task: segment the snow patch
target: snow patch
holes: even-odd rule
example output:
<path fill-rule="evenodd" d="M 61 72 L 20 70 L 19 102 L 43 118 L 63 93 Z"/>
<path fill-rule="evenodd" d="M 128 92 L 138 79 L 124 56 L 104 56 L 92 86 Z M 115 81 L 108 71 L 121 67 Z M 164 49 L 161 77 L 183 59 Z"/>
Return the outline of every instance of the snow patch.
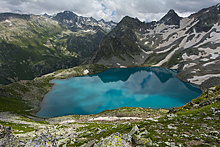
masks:
<path fill-rule="evenodd" d="M 91 29 L 87 30 L 83 30 L 83 32 L 90 33 L 96 33 L 96 31 L 94 30 L 89 30 Z"/>
<path fill-rule="evenodd" d="M 83 74 L 86 75 L 89 73 L 89 69 L 88 71 L 87 69 L 83 71 Z"/>
<path fill-rule="evenodd" d="M 198 64 L 194 63 L 190 63 L 185 65 L 184 64 L 183 70 L 186 70 L 184 69 L 189 68 Z"/>
<path fill-rule="evenodd" d="M 147 41 L 143 44 L 147 45 L 149 42 Z"/>
<path fill-rule="evenodd" d="M 210 33 L 210 38 L 208 38 L 205 40 L 200 44 L 199 44 L 196 46 L 194 47 L 198 47 L 205 44 L 209 42 L 212 42 L 213 44 L 216 43 L 220 43 L 220 33 L 216 33 L 220 31 L 220 26 L 217 24 L 219 23 L 215 24 L 214 25 L 210 31 L 206 33 L 203 32 L 201 36 L 199 38 L 200 40 L 197 39 L 197 41 L 200 41 L 204 35 Z M 210 32 L 214 29 L 216 29 L 216 32 Z"/>
<path fill-rule="evenodd" d="M 120 66 L 120 68 L 127 68 L 127 66 Z"/>
<path fill-rule="evenodd" d="M 193 69 L 195 70 L 191 71 L 191 73 L 196 73 L 198 71 L 202 71 L 199 69 Z"/>
<path fill-rule="evenodd" d="M 208 65 L 213 64 L 216 62 L 214 61 L 212 62 L 210 62 L 203 64 L 203 68 L 204 67 Z"/>
<path fill-rule="evenodd" d="M 125 120 L 142 120 L 142 118 L 138 117 L 98 117 L 96 118 L 92 118 L 87 121 L 110 121 Z"/>
<path fill-rule="evenodd" d="M 152 47 L 154 45 L 154 41 L 152 41 Z"/>
<path fill-rule="evenodd" d="M 171 45 L 172 43 L 181 37 L 185 35 L 189 28 L 190 29 L 193 26 L 197 24 L 199 21 L 194 22 L 192 25 L 190 25 L 194 19 L 183 19 L 185 20 L 181 21 L 181 25 L 180 28 L 177 29 L 173 28 L 176 26 L 166 28 L 169 29 L 163 33 L 163 39 L 166 40 L 168 36 L 169 37 L 171 34 L 172 36 L 167 40 L 169 41 L 164 42 L 157 47 L 158 48 L 159 48 Z M 184 47 L 186 43 L 186 40 L 189 35 L 186 35 L 187 36 L 183 39 L 185 39 L 182 43 L 181 41 L 180 47 Z M 183 28 L 186 28 L 184 31 Z M 189 26 L 191 27 L 188 27 Z"/>
<path fill-rule="evenodd" d="M 188 59 L 195 60 L 201 57 L 203 57 L 202 53 L 200 52 L 199 51 L 199 55 L 190 55 L 188 56 L 185 52 L 182 56 L 182 58 L 186 61 Z"/>
<path fill-rule="evenodd" d="M 208 58 L 205 58 L 201 59 L 201 61 L 209 61 L 209 59 Z"/>
<path fill-rule="evenodd" d="M 177 65 L 175 65 L 169 69 L 178 69 L 179 65 L 178 63 Z"/>
<path fill-rule="evenodd" d="M 203 12 L 203 14 L 206 13 L 210 12 L 209 11 L 208 9 L 207 11 Z"/>
<path fill-rule="evenodd" d="M 77 122 L 74 120 L 65 120 L 67 121 L 63 121 L 58 124 L 65 124 Z"/>
<path fill-rule="evenodd" d="M 170 58 L 172 57 L 176 50 L 180 49 L 178 48 L 177 48 L 174 50 L 169 54 L 164 58 L 166 59 L 161 60 L 158 64 L 152 65 L 154 66 L 158 66 L 156 67 L 161 66 L 163 66 L 161 65 L 169 61 Z"/>
<path fill-rule="evenodd" d="M 170 45 L 177 39 L 175 34 L 174 36 L 173 34 L 173 37 L 170 37 L 168 41 L 164 42 L 162 44 L 158 44 L 160 45 L 156 48 L 160 48 L 165 47 Z"/>
<path fill-rule="evenodd" d="M 182 58 L 186 61 L 188 59 L 195 60 L 200 58 L 204 58 L 206 59 L 202 59 L 200 60 L 207 61 L 210 59 L 215 59 L 219 57 L 220 55 L 220 47 L 215 48 L 217 49 L 205 48 L 198 48 L 199 51 L 204 51 L 204 53 L 199 52 L 199 55 L 192 55 L 188 56 L 185 52 L 182 56 Z M 212 55 L 211 56 L 211 57 L 208 56 Z"/>
<path fill-rule="evenodd" d="M 210 59 L 215 59 L 219 57 L 220 55 L 220 47 L 215 48 L 217 49 L 205 48 L 199 48 L 198 50 L 206 52 L 205 53 L 203 56 L 206 57 L 210 55 L 211 55 Z"/>
<path fill-rule="evenodd" d="M 156 52 L 156 54 L 164 53 L 170 51 L 173 47 L 174 46 L 176 45 L 172 45 L 171 47 L 165 50 Z"/>
<path fill-rule="evenodd" d="M 158 120 L 154 118 L 148 118 L 145 120 L 155 121 L 153 122 L 158 122 Z"/>
<path fill-rule="evenodd" d="M 13 26 L 12 22 L 10 20 L 6 19 L 4 22 L 8 24 L 9 26 Z"/>
<path fill-rule="evenodd" d="M 140 50 L 146 54 L 152 54 L 154 52 L 152 51 L 146 51 L 142 49 Z"/>
<path fill-rule="evenodd" d="M 180 20 L 180 27 L 181 29 L 186 27 L 191 24 L 194 20 L 194 18 L 189 18 L 187 17 Z"/>
<path fill-rule="evenodd" d="M 186 79 L 190 82 L 198 85 L 202 84 L 202 83 L 210 78 L 215 77 L 220 77 L 220 74 L 206 74 L 208 75 L 200 76 L 192 76 L 194 77 L 190 79 Z"/>

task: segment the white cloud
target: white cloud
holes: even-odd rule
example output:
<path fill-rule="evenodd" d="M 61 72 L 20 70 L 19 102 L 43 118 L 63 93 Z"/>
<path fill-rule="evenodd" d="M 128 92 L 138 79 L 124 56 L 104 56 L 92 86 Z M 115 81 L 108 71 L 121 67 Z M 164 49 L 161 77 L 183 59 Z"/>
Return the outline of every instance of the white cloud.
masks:
<path fill-rule="evenodd" d="M 68 10 L 72 11 L 79 15 L 84 16 L 91 17 L 91 16 L 99 20 L 102 18 L 108 21 L 112 20 L 118 22 L 126 15 L 133 17 L 137 17 L 142 21 L 148 20 L 146 21 L 158 20 L 170 10 L 168 9 L 173 9 L 178 12 L 181 16 L 186 16 L 193 12 L 196 12 L 203 8 L 211 6 L 217 4 L 220 0 L 183 0 L 185 1 L 179 0 L 0 0 L 0 12 L 7 12 L 11 11 L 12 12 L 16 10 L 20 10 L 24 13 L 38 14 L 45 13 L 53 14 L 57 13 L 61 11 Z M 116 13 L 112 16 L 112 12 Z"/>

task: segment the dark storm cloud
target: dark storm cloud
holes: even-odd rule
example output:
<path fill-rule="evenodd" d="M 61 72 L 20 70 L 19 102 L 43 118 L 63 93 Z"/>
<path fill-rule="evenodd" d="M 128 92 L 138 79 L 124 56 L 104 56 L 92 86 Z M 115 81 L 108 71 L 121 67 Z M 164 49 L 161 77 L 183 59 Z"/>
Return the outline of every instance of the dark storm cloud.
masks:
<path fill-rule="evenodd" d="M 40 14 L 45 12 L 50 14 L 54 14 L 61 11 L 68 10 L 75 12 L 79 15 L 86 16 L 91 16 L 97 19 L 103 18 L 108 21 L 111 20 L 118 21 L 126 15 L 133 17 L 138 17 L 141 21 L 147 20 L 151 21 L 160 19 L 169 9 L 173 9 L 178 12 L 181 16 L 186 16 L 203 8 L 209 7 L 218 3 L 220 3 L 220 0 L 161 0 L 61 0 L 4 0 L 0 0 L 0 12 L 7 12 L 11 11 L 12 12 L 16 10 L 20 10 L 24 13 Z"/>

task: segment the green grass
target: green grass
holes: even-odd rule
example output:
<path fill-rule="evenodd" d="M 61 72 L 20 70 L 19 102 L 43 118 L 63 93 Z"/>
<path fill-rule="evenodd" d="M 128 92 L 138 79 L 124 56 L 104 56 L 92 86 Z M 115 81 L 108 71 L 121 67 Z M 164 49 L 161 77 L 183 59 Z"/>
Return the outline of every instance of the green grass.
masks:
<path fill-rule="evenodd" d="M 204 106 L 200 108 L 191 110 L 180 111 L 176 113 L 179 115 L 188 115 L 192 114 L 194 116 L 198 116 L 202 115 L 203 112 L 208 112 L 209 115 L 211 112 L 210 110 L 212 106 L 213 107 L 220 108 L 220 101 L 217 101 L 215 104 Z"/>
<path fill-rule="evenodd" d="M 13 132 L 16 134 L 18 134 L 30 132 L 35 130 L 35 128 L 34 127 L 30 127 L 30 125 L 20 124 L 8 122 L 4 122 L 0 121 L 0 124 L 6 126 L 10 126 L 11 127 Z"/>
<path fill-rule="evenodd" d="M 132 127 L 132 125 L 120 124 L 103 123 L 83 123 L 83 124 L 88 126 L 81 127 L 76 130 L 79 131 L 84 131 L 84 133 L 81 133 L 79 136 L 79 138 L 85 138 L 94 139 L 98 139 L 98 140 L 102 137 L 104 138 L 111 135 L 112 134 L 117 132 L 122 134 L 127 133 L 129 133 L 131 131 Z M 96 133 L 100 130 L 97 129 L 98 127 L 101 130 L 105 130 L 104 129 L 107 131 L 104 131 L 99 134 Z M 92 133 L 87 133 L 90 132 Z"/>
<path fill-rule="evenodd" d="M 53 84 L 48 82 L 51 80 L 55 78 L 54 76 L 43 77 L 36 78 L 33 80 L 21 81 L 17 82 L 4 86 L 0 86 L 0 112 L 7 112 L 7 111 L 18 114 L 25 115 L 35 115 L 39 110 L 40 103 L 43 99 L 46 94 L 52 89 Z M 85 69 L 89 69 L 89 74 L 92 74 L 103 71 L 107 69 L 107 67 L 100 65 L 93 64 L 91 65 L 86 65 L 75 67 L 70 69 L 55 71 L 55 75 L 60 73 L 63 72 L 68 72 L 64 75 L 60 76 L 56 77 L 56 78 L 58 79 L 67 78 L 78 76 L 82 76 Z"/>
<path fill-rule="evenodd" d="M 2 92 L 0 96 L 0 111 L 3 112 L 7 112 L 7 111 L 18 114 L 26 115 L 30 115 L 31 111 L 29 111 L 33 108 L 33 104 L 37 106 L 39 102 L 43 100 L 45 94 L 46 95 L 52 87 L 53 84 L 50 84 L 49 81 L 51 79 L 47 78 L 49 79 L 43 79 L 28 81 L 22 81 L 10 84 L 11 85 L 1 86 L 0 87 L 0 88 Z"/>

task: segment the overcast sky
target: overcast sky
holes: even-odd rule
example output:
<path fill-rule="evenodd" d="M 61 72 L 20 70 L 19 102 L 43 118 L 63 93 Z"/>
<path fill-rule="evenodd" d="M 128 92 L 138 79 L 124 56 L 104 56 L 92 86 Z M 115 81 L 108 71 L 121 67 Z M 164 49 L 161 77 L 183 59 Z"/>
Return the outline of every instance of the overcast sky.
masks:
<path fill-rule="evenodd" d="M 34 14 L 44 14 L 42 13 L 54 14 L 65 10 L 69 10 L 74 12 L 78 15 L 82 16 L 91 17 L 91 16 L 99 20 L 102 18 L 107 21 L 114 20 L 112 21 L 118 22 L 125 16 L 127 15 L 132 17 L 136 17 L 142 21 L 149 21 L 158 20 L 167 13 L 170 9 L 174 9 L 179 15 L 183 17 L 187 16 L 192 13 L 196 12 L 202 9 L 202 8 L 206 8 L 220 3 L 220 0 L 0 0 L 0 12 L 14 12 L 18 10 L 23 13 Z"/>

